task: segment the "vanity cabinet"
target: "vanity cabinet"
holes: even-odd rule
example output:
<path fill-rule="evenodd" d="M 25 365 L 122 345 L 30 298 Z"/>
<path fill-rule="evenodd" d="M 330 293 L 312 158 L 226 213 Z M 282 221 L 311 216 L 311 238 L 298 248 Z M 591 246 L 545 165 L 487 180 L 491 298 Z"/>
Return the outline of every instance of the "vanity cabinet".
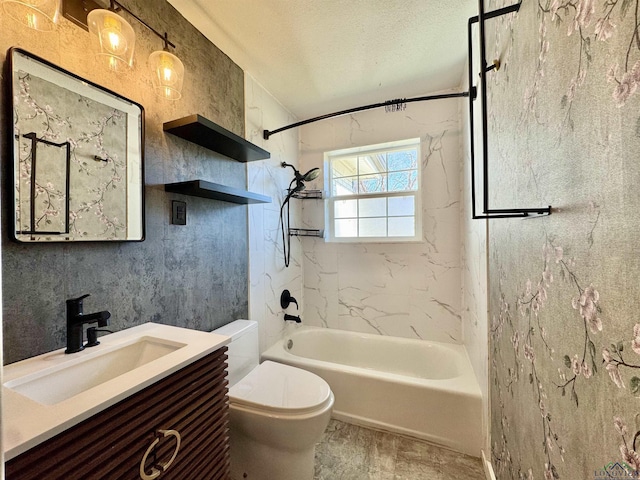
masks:
<path fill-rule="evenodd" d="M 106 479 L 130 480 L 143 479 L 182 480 L 227 479 L 229 475 L 228 398 L 227 382 L 225 376 L 227 347 L 223 347 L 165 378 L 33 448 L 6 462 L 6 480 L 38 479 L 83 480 Z"/>

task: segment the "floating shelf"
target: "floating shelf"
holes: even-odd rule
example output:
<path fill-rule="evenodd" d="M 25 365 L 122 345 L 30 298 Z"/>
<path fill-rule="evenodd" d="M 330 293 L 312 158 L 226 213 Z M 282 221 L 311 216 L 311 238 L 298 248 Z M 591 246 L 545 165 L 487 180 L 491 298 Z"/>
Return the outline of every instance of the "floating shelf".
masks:
<path fill-rule="evenodd" d="M 165 191 L 175 193 L 217 200 L 234 203 L 241 204 L 272 203 L 272 199 L 267 196 L 202 180 L 193 180 L 184 182 L 165 184 Z"/>
<path fill-rule="evenodd" d="M 164 123 L 163 127 L 164 131 L 172 134 L 213 151 L 243 163 L 270 158 L 270 153 L 239 136 L 229 131 L 209 120 L 197 114 L 194 114 L 183 118 Z"/>

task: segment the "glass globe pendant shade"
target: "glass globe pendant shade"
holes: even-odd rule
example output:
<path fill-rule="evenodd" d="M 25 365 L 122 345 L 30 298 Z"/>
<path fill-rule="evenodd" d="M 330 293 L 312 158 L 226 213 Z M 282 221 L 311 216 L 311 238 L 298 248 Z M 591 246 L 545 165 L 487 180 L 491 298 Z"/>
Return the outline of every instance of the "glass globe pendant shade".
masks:
<path fill-rule="evenodd" d="M 30 28 L 41 31 L 51 31 L 55 28 L 58 21 L 60 8 L 60 0 L 2 0 L 2 7 L 4 12 L 11 17 Z"/>
<path fill-rule="evenodd" d="M 88 14 L 87 19 L 89 30 L 97 57 L 106 63 L 109 69 L 118 72 L 130 69 L 133 65 L 133 59 L 135 44 L 135 34 L 133 28 L 121 17 L 115 13 L 109 10 L 99 9 L 95 9 Z"/>
<path fill-rule="evenodd" d="M 166 51 L 156 51 L 151 54 L 149 58 L 149 63 L 153 73 L 153 85 L 155 93 L 160 97 L 171 100 L 177 100 L 181 97 L 184 75 L 184 66 L 181 60 L 176 56 Z"/>

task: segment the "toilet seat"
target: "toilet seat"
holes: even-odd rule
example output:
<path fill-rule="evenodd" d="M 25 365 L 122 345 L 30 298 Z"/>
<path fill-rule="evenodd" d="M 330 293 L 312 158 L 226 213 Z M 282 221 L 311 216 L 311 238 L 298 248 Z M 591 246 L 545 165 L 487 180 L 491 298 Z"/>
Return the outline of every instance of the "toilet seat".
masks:
<path fill-rule="evenodd" d="M 298 414 L 310 412 L 325 407 L 327 403 L 332 403 L 332 396 L 330 388 L 326 381 L 313 373 L 294 367 L 270 361 L 266 361 L 256 367 L 252 371 L 230 388 L 229 393 L 229 398 L 232 405 L 244 406 L 267 413 L 282 414 Z"/>

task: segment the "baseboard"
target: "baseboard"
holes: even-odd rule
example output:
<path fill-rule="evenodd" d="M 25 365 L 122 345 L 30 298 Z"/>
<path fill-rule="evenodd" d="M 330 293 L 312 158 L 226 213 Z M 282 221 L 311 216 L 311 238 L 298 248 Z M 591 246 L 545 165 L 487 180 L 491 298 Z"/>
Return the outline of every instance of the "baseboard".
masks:
<path fill-rule="evenodd" d="M 496 480 L 496 478 L 490 461 L 486 458 L 484 450 L 481 451 L 482 457 L 482 461 L 486 480 Z"/>

